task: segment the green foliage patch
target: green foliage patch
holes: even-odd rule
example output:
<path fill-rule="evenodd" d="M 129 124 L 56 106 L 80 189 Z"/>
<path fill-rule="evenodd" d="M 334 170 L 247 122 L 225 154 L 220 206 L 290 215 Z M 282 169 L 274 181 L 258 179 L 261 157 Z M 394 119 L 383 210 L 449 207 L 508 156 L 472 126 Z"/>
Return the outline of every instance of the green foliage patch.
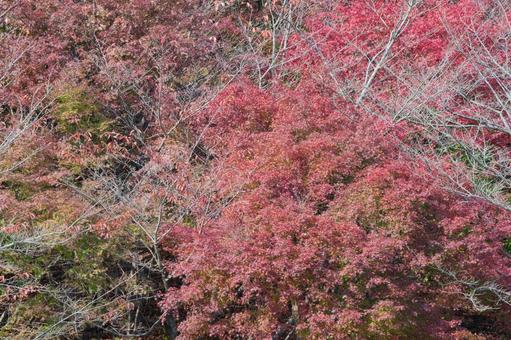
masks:
<path fill-rule="evenodd" d="M 53 117 L 57 123 L 58 129 L 63 134 L 85 133 L 89 134 L 95 143 L 101 143 L 102 134 L 112 129 L 112 121 L 103 115 L 99 104 L 92 100 L 91 95 L 78 88 L 74 88 L 61 93 L 56 99 L 57 104 L 53 113 Z"/>

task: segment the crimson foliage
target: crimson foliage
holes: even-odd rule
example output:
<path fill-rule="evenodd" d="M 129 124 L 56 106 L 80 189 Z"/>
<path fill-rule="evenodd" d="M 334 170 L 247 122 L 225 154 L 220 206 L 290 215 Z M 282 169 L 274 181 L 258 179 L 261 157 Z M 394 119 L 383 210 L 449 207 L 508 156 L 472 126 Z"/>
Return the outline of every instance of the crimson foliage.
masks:
<path fill-rule="evenodd" d="M 477 278 L 484 281 L 495 281 L 506 287 L 510 284 L 509 259 L 501 243 L 509 234 L 510 218 L 493 207 L 463 201 L 441 189 L 434 175 L 401 151 L 399 139 L 392 135 L 395 128 L 357 111 L 351 104 L 330 101 L 334 94 L 303 78 L 298 88 L 273 87 L 270 94 L 244 82 L 231 86 L 211 106 L 209 113 L 216 125 L 205 139 L 228 152 L 214 169 L 221 173 L 218 191 L 234 197 L 219 217 L 198 231 L 184 225 L 171 225 L 168 251 L 179 257 L 168 266 L 169 273 L 184 278 L 184 286 L 169 291 L 163 304 L 165 310 L 186 314 L 179 330 L 185 339 L 203 336 L 234 337 L 241 335 L 258 338 L 272 335 L 278 338 L 290 335 L 302 338 L 340 338 L 354 336 L 375 338 L 427 336 L 448 338 L 456 334 L 462 335 L 470 305 L 463 296 L 468 288 L 448 275 L 447 271 L 456 273 L 459 278 Z M 491 313 L 496 326 L 506 332 L 506 311 Z M 491 293 L 481 299 L 493 299 Z"/>
<path fill-rule="evenodd" d="M 511 209 L 505 209 L 510 195 L 503 183 L 510 179 L 504 167 L 509 158 L 507 120 L 497 121 L 509 113 L 509 6 L 500 0 L 420 1 L 221 1 L 9 0 L 0 3 L 0 244 L 6 262 L 0 266 L 0 336 L 12 337 L 18 328 L 22 337 L 90 336 L 90 332 L 120 336 L 232 339 L 455 338 L 510 338 L 509 316 L 511 303 Z M 486 170 L 471 174 L 469 151 L 482 149 L 489 144 L 492 153 L 481 156 Z M 474 194 L 474 177 L 486 187 L 501 187 L 498 196 Z M 446 186 L 446 178 L 460 178 L 461 193 Z"/>

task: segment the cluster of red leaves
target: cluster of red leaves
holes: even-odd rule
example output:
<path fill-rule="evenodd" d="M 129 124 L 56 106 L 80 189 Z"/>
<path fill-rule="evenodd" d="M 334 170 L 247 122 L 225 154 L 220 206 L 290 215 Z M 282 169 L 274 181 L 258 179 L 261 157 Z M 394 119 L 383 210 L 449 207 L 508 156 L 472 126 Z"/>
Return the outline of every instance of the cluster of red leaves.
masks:
<path fill-rule="evenodd" d="M 469 335 L 467 318 L 472 314 L 470 303 L 462 296 L 468 290 L 460 281 L 496 282 L 506 288 L 511 284 L 510 259 L 501 242 L 511 233 L 511 220 L 509 214 L 479 202 L 466 201 L 443 190 L 434 172 L 402 152 L 400 136 L 406 135 L 407 128 L 385 123 L 348 102 L 336 99 L 336 93 L 322 85 L 332 74 L 332 65 L 339 66 L 338 79 L 361 81 L 367 66 L 366 57 L 382 49 L 402 9 L 398 1 L 378 2 L 354 1 L 310 18 L 306 27 L 318 37 L 317 43 L 296 34 L 295 41 L 302 40 L 301 49 L 321 50 L 321 57 L 312 52 L 292 65 L 303 75 L 299 85 L 292 89 L 276 83 L 268 90 L 262 90 L 243 79 L 224 90 L 195 124 L 217 156 L 214 171 L 219 173 L 218 193 L 233 199 L 220 216 L 199 232 L 186 226 L 173 226 L 166 248 L 178 258 L 167 265 L 171 275 L 183 277 L 184 285 L 169 291 L 163 304 L 165 311 L 181 316 L 180 333 L 185 338 L 208 337 L 341 338 L 353 336 L 384 338 L 430 336 L 437 338 L 463 337 Z M 412 23 L 395 45 L 389 68 L 409 68 L 417 72 L 435 66 L 449 53 L 447 27 L 471 27 L 484 16 L 473 1 L 445 2 L 425 1 L 413 14 Z M 505 318 L 510 309 L 505 305 L 501 311 L 489 312 L 496 333 L 510 332 Z M 390 88 L 398 88 L 393 80 L 379 82 L 372 97 L 388 101 Z M 377 76 L 392 79 L 386 69 Z M 455 273 L 460 280 L 456 281 L 445 272 Z"/>
<path fill-rule="evenodd" d="M 180 327 L 183 337 L 244 335 L 258 338 L 274 334 L 291 334 L 296 327 L 296 334 L 317 338 L 349 336 L 410 336 L 420 334 L 451 335 L 458 330 L 459 319 L 455 311 L 468 307 L 459 295 L 464 287 L 441 288 L 441 276 L 435 268 L 450 268 L 463 276 L 494 280 L 506 285 L 511 284 L 510 259 L 503 253 L 501 240 L 508 235 L 511 221 L 491 208 L 461 201 L 441 190 L 424 168 L 408 164 L 412 161 L 400 153 L 397 140 L 392 138 L 392 128 L 367 115 L 357 114 L 355 108 L 345 102 L 343 113 L 332 107 L 329 92 L 303 80 L 298 90 L 275 86 L 270 95 L 244 82 L 232 86 L 212 104 L 210 128 L 207 140 L 227 153 L 216 170 L 220 172 L 219 190 L 227 195 L 243 185 L 233 202 L 201 233 L 186 227 L 176 227 L 172 234 L 178 241 L 176 247 L 168 250 L 179 255 L 178 261 L 169 265 L 170 273 L 184 276 L 184 286 L 168 293 L 163 307 L 169 311 L 186 310 L 186 317 Z"/>

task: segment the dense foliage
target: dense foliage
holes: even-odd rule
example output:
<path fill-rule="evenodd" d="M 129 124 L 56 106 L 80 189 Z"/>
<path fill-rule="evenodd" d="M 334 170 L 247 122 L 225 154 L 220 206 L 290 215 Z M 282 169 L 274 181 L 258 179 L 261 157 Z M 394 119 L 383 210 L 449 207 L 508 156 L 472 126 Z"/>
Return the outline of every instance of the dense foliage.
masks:
<path fill-rule="evenodd" d="M 511 171 L 510 158 L 511 118 L 511 5 L 501 0 L 204 1 L 34 0 L 0 0 L 0 338 L 72 338 L 291 339 L 397 338 L 468 339 L 505 339 L 511 337 Z"/>

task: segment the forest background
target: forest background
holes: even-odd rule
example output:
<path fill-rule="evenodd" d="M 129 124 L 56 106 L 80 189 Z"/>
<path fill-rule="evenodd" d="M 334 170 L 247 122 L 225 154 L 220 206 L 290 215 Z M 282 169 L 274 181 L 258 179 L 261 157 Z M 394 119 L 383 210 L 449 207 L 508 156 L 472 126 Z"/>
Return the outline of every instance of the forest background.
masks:
<path fill-rule="evenodd" d="M 504 0 L 250 0 L 0 0 L 0 337 L 8 339 L 174 338 L 189 339 L 395 339 L 399 338 L 464 339 L 510 339 L 511 298 L 511 2 Z"/>

